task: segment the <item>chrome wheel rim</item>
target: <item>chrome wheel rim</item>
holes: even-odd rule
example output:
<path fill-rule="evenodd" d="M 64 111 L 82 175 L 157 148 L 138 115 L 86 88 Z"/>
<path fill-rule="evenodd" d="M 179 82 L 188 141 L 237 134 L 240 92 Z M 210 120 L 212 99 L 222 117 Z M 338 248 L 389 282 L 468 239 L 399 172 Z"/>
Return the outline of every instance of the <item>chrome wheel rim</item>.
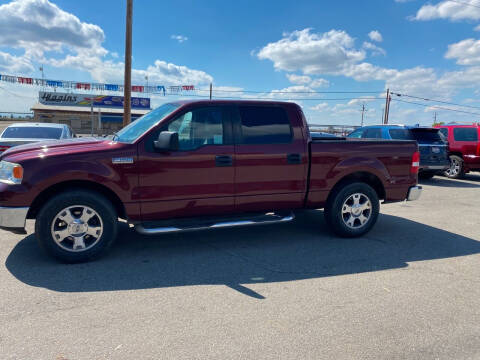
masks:
<path fill-rule="evenodd" d="M 366 225 L 371 217 L 372 213 L 372 205 L 370 200 L 365 194 L 361 193 L 356 193 L 351 195 L 347 198 L 343 204 L 342 209 L 342 217 L 344 224 L 348 227 L 352 229 L 358 229 Z"/>
<path fill-rule="evenodd" d="M 82 205 L 75 205 L 66 208 L 59 212 L 55 217 L 52 223 L 51 230 L 51 234 L 56 244 L 63 249 L 70 252 L 81 252 L 86 251 L 93 247 L 100 239 L 103 233 L 103 223 L 102 219 L 96 211 L 89 207 Z"/>
<path fill-rule="evenodd" d="M 447 170 L 446 171 L 447 176 L 456 176 L 460 171 L 460 163 L 459 161 L 455 159 L 451 159 L 451 164 L 449 169 Z"/>

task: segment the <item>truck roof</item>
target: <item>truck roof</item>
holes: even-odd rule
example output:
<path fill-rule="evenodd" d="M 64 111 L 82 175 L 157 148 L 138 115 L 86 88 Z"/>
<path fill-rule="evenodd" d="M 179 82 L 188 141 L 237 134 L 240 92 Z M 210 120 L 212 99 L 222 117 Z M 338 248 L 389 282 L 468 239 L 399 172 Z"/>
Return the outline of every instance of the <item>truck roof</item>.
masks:
<path fill-rule="evenodd" d="M 299 105 L 293 102 L 283 101 L 255 100 L 251 100 L 247 99 L 243 100 L 237 99 L 219 99 L 221 100 L 214 99 L 210 100 L 210 99 L 200 100 L 183 100 L 173 101 L 169 103 L 184 105 L 191 104 L 202 104 L 206 105 L 223 104 L 235 104 L 258 105 L 292 105 L 297 106 Z"/>
<path fill-rule="evenodd" d="M 27 122 L 24 122 L 20 123 L 14 123 L 8 126 L 9 127 L 39 127 L 58 128 L 64 128 L 65 126 L 64 124 L 50 123 L 43 123 Z"/>

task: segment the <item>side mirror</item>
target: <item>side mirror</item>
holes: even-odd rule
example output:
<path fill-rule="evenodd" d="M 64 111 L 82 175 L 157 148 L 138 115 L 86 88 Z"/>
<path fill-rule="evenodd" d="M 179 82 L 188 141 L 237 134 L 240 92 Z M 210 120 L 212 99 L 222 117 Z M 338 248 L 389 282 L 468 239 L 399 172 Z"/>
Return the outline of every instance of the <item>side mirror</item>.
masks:
<path fill-rule="evenodd" d="M 162 131 L 159 135 L 158 140 L 154 142 L 154 147 L 157 151 L 166 152 L 171 151 L 175 151 L 179 149 L 179 140 L 178 133 L 176 132 Z"/>

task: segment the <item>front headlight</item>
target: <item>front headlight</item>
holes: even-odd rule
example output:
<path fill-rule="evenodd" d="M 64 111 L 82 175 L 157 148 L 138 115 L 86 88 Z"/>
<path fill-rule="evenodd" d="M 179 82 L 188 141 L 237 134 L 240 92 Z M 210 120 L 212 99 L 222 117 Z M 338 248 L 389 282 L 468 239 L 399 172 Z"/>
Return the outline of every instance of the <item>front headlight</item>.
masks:
<path fill-rule="evenodd" d="M 0 182 L 8 184 L 21 184 L 23 179 L 23 168 L 21 165 L 4 161 L 0 161 Z"/>

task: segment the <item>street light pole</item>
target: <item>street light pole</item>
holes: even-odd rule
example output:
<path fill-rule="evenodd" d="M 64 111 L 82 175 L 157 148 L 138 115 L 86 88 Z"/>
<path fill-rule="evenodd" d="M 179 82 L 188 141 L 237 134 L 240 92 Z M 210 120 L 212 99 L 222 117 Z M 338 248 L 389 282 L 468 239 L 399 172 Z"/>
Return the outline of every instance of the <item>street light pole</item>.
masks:
<path fill-rule="evenodd" d="M 127 0 L 126 19 L 126 30 L 125 53 L 125 59 L 124 82 L 124 107 L 123 122 L 123 126 L 127 126 L 131 120 L 131 70 L 132 48 L 132 22 L 133 4 L 133 0 Z"/>

